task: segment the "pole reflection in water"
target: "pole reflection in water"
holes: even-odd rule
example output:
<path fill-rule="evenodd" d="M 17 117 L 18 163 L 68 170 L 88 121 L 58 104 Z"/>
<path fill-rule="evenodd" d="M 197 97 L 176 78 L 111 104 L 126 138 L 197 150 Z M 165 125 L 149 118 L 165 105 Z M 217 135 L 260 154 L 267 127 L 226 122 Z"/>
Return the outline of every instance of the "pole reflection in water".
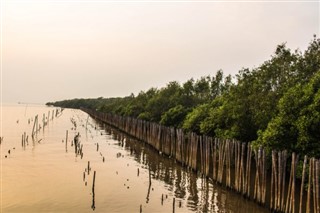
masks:
<path fill-rule="evenodd" d="M 178 200 L 178 208 L 185 209 L 179 212 L 184 212 L 187 210 L 193 212 L 239 212 L 240 208 L 242 212 L 268 212 L 268 211 L 245 199 L 240 195 L 228 191 L 224 188 L 216 185 L 210 180 L 202 177 L 189 169 L 181 166 L 176 161 L 158 153 L 158 152 L 148 145 L 104 124 L 100 123 L 101 127 L 105 129 L 108 134 L 113 135 L 113 138 L 118 141 L 119 146 L 121 146 L 140 164 L 144 165 L 143 168 L 147 168 L 149 173 L 149 184 L 147 194 L 146 203 L 149 202 L 151 183 L 151 177 L 154 179 L 165 183 L 165 188 L 170 192 L 172 192 L 172 196 Z M 163 202 L 169 202 L 168 195 L 164 196 L 163 193 L 160 200 L 163 206 Z M 160 208 L 159 212 L 162 212 Z"/>
<path fill-rule="evenodd" d="M 186 213 L 199 212 L 231 212 L 255 213 L 268 211 L 234 193 L 216 185 L 210 180 L 201 176 L 187 168 L 183 167 L 174 160 L 160 154 L 148 145 L 93 119 L 80 110 L 65 109 L 61 115 L 52 119 L 54 112 L 51 108 L 41 107 L 33 108 L 29 106 L 26 114 L 24 107 L 12 106 L 3 109 L 3 129 L 0 147 L 7 152 L 0 156 L 2 164 L 1 190 L 2 202 L 0 208 L 1 212 L 73 212 L 77 213 L 84 212 L 144 212 L 159 213 L 166 212 Z M 31 141 L 31 134 L 35 115 L 43 111 L 48 114 L 49 109 L 52 113 L 47 117 L 51 119 L 43 130 L 34 135 L 34 140 Z M 25 131 L 23 142 L 22 146 L 21 138 Z"/>

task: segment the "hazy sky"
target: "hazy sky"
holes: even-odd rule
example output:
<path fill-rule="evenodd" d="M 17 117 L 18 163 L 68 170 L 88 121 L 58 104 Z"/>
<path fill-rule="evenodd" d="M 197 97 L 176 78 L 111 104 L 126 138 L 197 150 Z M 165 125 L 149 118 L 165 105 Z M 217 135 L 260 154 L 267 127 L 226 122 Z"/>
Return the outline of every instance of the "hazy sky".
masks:
<path fill-rule="evenodd" d="M 207 75 L 214 75 L 220 68 L 227 74 L 235 74 L 243 67 L 252 68 L 269 59 L 278 44 L 285 42 L 292 49 L 305 49 L 316 33 L 319 37 L 319 1 L 261 1 L 257 2 L 233 1 L 225 2 L 211 1 L 105 1 L 47 0 L 31 1 L 1 0 L 2 31 L 2 71 L 1 82 L 3 102 L 20 102 L 38 103 L 75 98 L 124 96 L 154 87 L 163 87 L 170 81 L 176 80 L 182 83 L 192 77 L 197 78 Z"/>

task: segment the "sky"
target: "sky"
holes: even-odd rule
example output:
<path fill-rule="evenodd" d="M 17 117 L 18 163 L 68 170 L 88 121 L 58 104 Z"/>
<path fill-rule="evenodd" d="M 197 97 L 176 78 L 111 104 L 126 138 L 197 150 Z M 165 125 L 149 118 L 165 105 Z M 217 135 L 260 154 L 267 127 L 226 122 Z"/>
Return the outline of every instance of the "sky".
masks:
<path fill-rule="evenodd" d="M 316 33 L 319 38 L 320 10 L 319 1 L 191 1 L 166 0 L 146 1 L 123 0 L 115 1 L 91 0 L 51 0 L 1 0 L 1 103 L 40 103 L 77 98 L 122 97 L 154 87 L 161 88 L 171 81 L 184 82 L 191 78 L 198 79 L 202 76 L 213 75 L 221 68 L 225 74 L 235 75 L 242 68 L 255 68 L 270 58 L 278 45 L 285 42 L 289 48 L 304 51 Z"/>

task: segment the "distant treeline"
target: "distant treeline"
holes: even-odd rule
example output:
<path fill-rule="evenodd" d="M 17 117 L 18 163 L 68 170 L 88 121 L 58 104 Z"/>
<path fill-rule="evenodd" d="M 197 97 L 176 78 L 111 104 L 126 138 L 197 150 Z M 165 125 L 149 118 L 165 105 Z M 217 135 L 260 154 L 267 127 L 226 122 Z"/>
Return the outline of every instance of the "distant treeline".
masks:
<path fill-rule="evenodd" d="M 268 150 L 275 149 L 292 151 L 304 155 L 320 158 L 320 39 L 314 36 L 306 51 L 302 52 L 298 50 L 292 51 L 284 44 L 278 45 L 271 59 L 264 62 L 258 67 L 250 69 L 246 68 L 241 69 L 235 76 L 225 76 L 222 70 L 217 71 L 216 76 L 204 76 L 197 80 L 191 79 L 181 84 L 175 81 L 169 83 L 163 88 L 151 88 L 146 91 L 142 91 L 137 95 L 132 94 L 126 97 L 112 98 L 78 99 L 59 101 L 46 104 L 69 108 L 78 108 L 82 107 L 120 115 L 133 117 L 159 123 L 167 126 L 171 126 L 198 133 L 220 138 L 231 138 L 246 142 L 252 142 L 256 146 L 261 145 Z"/>

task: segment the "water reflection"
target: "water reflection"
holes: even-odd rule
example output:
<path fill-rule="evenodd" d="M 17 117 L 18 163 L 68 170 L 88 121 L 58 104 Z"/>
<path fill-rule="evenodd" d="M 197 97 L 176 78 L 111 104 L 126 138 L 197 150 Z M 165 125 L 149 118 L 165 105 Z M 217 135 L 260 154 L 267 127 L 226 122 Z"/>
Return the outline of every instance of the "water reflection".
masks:
<path fill-rule="evenodd" d="M 150 180 L 146 198 L 146 203 L 149 202 L 150 191 L 152 191 L 152 183 L 151 179 L 158 180 L 164 182 L 167 190 L 171 192 L 173 197 L 177 199 L 176 206 L 179 208 L 187 208 L 192 211 L 197 212 L 239 212 L 239 206 L 242 212 L 266 212 L 268 211 L 246 200 L 239 195 L 228 191 L 224 188 L 213 184 L 211 180 L 200 176 L 186 168 L 182 167 L 173 159 L 163 156 L 147 144 L 141 142 L 119 131 L 99 122 L 100 128 L 104 129 L 107 135 L 112 135 L 113 139 L 118 141 L 118 145 L 125 149 L 135 161 L 143 165 L 143 167 L 148 169 Z M 169 197 L 162 194 L 161 201 L 161 205 Z M 137 175 L 139 176 L 139 170 Z"/>
<path fill-rule="evenodd" d="M 92 196 L 92 202 L 91 209 L 94 211 L 96 207 L 95 206 L 95 193 L 93 189 Z"/>
<path fill-rule="evenodd" d="M 180 166 L 175 160 L 164 157 L 151 147 L 101 123 L 96 122 L 83 112 L 76 110 L 65 110 L 63 116 L 50 122 L 45 131 L 35 135 L 33 141 L 31 135 L 33 122 L 29 122 L 24 116 L 24 107 L 18 125 L 15 118 L 12 123 L 11 118 L 17 114 L 15 109 L 6 112 L 4 134 L 5 138 L 1 140 L 1 148 L 4 155 L 0 156 L 3 163 L 3 175 L 1 191 L 3 195 L 3 202 L 1 206 L 5 212 L 110 212 L 173 212 L 173 208 L 177 212 L 240 212 L 267 212 L 266 210 L 232 192 L 228 191 L 214 184 L 209 180 L 201 177 L 186 168 Z M 24 132 L 28 133 L 25 137 L 25 146 L 21 148 L 21 137 Z M 94 188 L 94 172 L 97 171 L 97 180 Z M 66 139 L 66 130 L 68 130 L 69 140 Z M 38 113 L 39 109 L 34 109 L 34 113 Z M 49 111 L 45 107 L 43 111 Z"/>
<path fill-rule="evenodd" d="M 93 181 L 92 192 L 92 202 L 91 209 L 94 211 L 96 207 L 95 204 L 95 181 L 96 171 L 94 171 L 94 175 L 93 179 L 94 183 Z"/>

